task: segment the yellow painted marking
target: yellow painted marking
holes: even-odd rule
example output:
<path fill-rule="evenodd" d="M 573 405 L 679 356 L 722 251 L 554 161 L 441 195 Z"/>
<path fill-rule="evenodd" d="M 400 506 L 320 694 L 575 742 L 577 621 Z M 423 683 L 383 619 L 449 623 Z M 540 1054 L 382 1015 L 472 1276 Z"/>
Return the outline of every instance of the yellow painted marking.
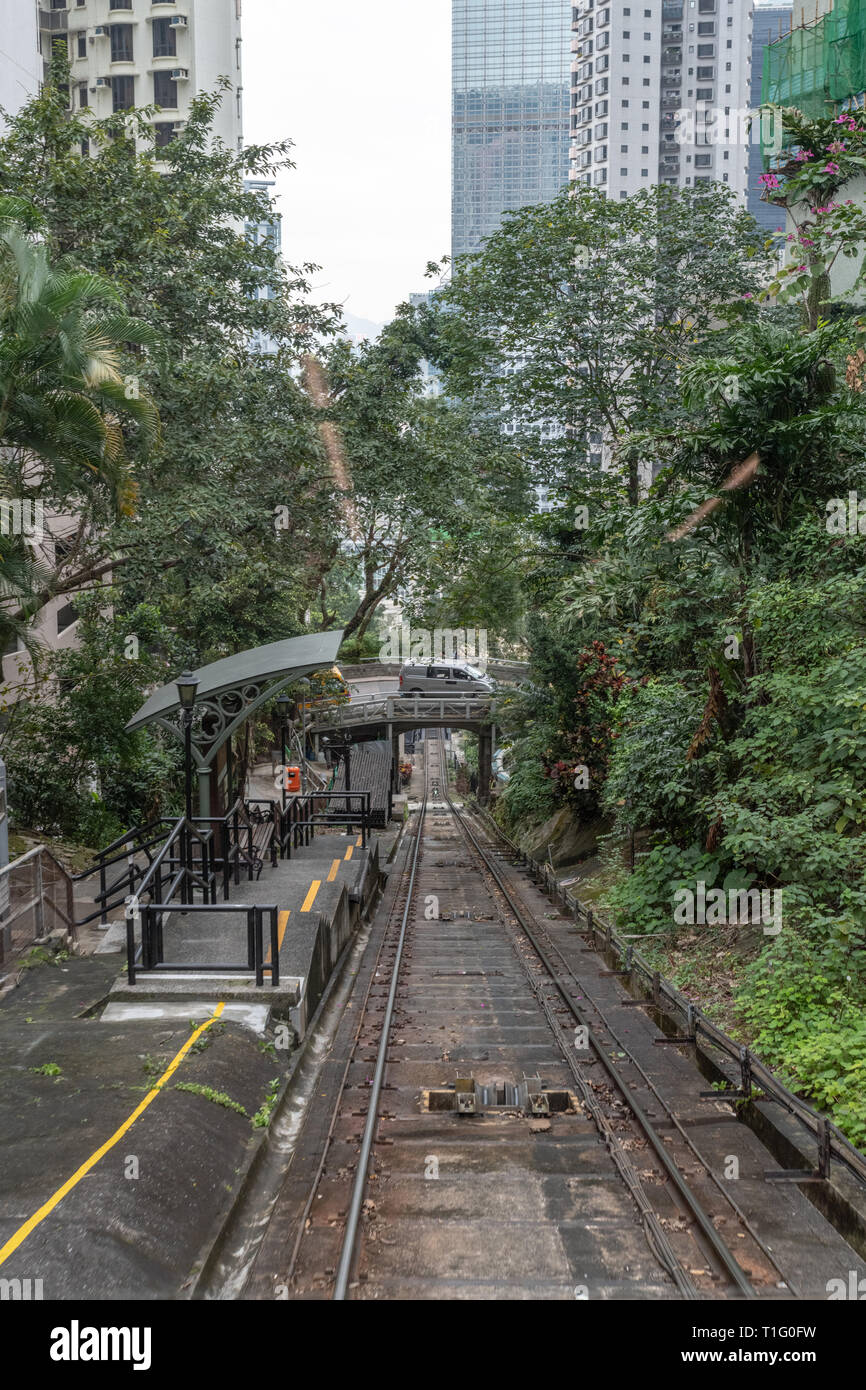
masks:
<path fill-rule="evenodd" d="M 301 912 L 308 912 L 311 908 L 316 896 L 322 880 L 313 880 L 303 904 L 301 908 Z"/>
<path fill-rule="evenodd" d="M 346 851 L 344 858 L 347 861 L 351 859 L 354 847 L 353 845 L 349 845 Z"/>
<path fill-rule="evenodd" d="M 216 1007 L 213 1015 L 193 1031 L 155 1085 L 131 1114 L 107 1141 L 89 1157 L 86 1161 L 7 1241 L 0 1249 L 0 1265 L 21 1246 L 37 1227 L 58 1205 L 69 1192 L 77 1185 L 124 1136 L 165 1087 L 167 1083 L 198 1038 L 218 1019 L 226 1004 L 221 1001 Z"/>
<path fill-rule="evenodd" d="M 278 911 L 278 954 L 281 949 L 290 913 L 290 910 Z M 264 964 L 268 966 L 271 962 L 271 948 L 269 944 Z"/>
<path fill-rule="evenodd" d="M 362 836 L 359 834 L 356 840 L 356 847 L 360 847 L 362 843 Z"/>
<path fill-rule="evenodd" d="M 338 857 L 333 862 L 328 874 L 327 881 L 332 882 L 335 880 L 341 861 Z"/>

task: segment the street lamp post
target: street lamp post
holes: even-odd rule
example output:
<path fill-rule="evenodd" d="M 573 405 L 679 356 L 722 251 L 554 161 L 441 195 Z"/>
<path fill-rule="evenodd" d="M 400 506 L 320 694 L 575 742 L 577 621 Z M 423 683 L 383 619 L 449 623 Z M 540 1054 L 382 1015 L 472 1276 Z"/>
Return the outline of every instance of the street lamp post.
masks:
<path fill-rule="evenodd" d="M 182 866 L 184 870 L 183 896 L 182 900 L 186 902 L 192 901 L 192 891 L 189 885 L 189 874 L 192 868 L 192 757 L 191 734 L 198 679 L 192 672 L 186 671 L 176 681 L 184 734 L 185 787 L 185 822 L 181 840 Z"/>

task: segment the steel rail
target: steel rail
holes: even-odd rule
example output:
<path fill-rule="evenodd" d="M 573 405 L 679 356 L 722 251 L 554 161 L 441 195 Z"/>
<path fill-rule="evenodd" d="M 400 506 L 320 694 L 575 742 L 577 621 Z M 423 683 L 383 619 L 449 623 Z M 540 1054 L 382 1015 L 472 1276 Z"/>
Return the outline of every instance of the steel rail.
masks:
<path fill-rule="evenodd" d="M 332 1297 L 334 1301 L 345 1301 L 355 1256 L 360 1219 L 372 1149 L 378 1122 L 378 1108 L 386 1064 L 390 1032 L 408 923 L 412 906 L 424 821 L 427 810 L 427 769 L 425 760 L 425 774 L 423 799 L 419 811 L 418 832 L 415 839 L 409 875 L 406 901 L 402 917 L 375 1067 L 361 1148 L 358 1160 L 334 1290 Z"/>
<path fill-rule="evenodd" d="M 755 1289 L 714 1227 L 702 1206 L 690 1189 L 663 1144 L 649 1118 L 601 1046 L 594 1041 L 591 1026 L 560 981 L 557 970 L 538 939 L 536 931 L 505 881 L 497 866 L 453 803 L 446 784 L 443 795 L 465 835 L 497 884 L 518 924 L 547 970 L 564 1003 L 580 1026 L 586 1027 L 596 1056 L 631 1110 L 657 1157 L 717 1258 L 743 1296 L 751 1300 L 757 1297 Z"/>

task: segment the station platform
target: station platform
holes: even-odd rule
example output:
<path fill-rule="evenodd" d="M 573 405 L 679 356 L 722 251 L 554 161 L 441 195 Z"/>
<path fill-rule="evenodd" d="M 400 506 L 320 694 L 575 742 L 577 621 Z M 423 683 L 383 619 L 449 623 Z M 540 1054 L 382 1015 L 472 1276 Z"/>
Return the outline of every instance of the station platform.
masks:
<path fill-rule="evenodd" d="M 123 1018 L 130 1018 L 129 1007 L 137 1002 L 223 1001 L 264 1006 L 268 1012 L 289 1019 L 301 1038 L 347 941 L 375 898 L 379 885 L 379 844 L 375 841 L 362 848 L 360 833 L 318 832 L 308 845 L 297 847 L 290 859 L 264 863 L 260 879 L 232 884 L 226 911 L 220 902 L 216 909 L 166 913 L 163 931 L 165 966 L 156 972 L 137 972 L 134 985 L 124 975 L 113 984 L 109 1007 L 124 1004 Z M 182 966 L 240 965 L 246 961 L 246 906 L 275 906 L 277 910 L 280 984 L 274 987 L 266 970 L 264 986 L 258 987 L 251 975 L 211 969 L 171 971 L 171 964 Z M 113 923 L 100 951 L 126 950 L 125 922 Z M 265 963 L 271 958 L 265 921 Z"/>

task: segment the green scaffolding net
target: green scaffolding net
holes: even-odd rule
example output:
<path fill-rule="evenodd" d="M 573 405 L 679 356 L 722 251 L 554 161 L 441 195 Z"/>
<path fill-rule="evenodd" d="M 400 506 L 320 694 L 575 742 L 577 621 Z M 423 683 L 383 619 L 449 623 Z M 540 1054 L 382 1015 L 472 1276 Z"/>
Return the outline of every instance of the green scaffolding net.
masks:
<path fill-rule="evenodd" d="M 837 0 L 832 10 L 812 24 L 799 27 L 765 48 L 762 83 L 762 102 L 799 107 L 810 118 L 831 115 L 835 108 L 854 99 L 860 102 L 866 86 L 866 0 Z"/>

